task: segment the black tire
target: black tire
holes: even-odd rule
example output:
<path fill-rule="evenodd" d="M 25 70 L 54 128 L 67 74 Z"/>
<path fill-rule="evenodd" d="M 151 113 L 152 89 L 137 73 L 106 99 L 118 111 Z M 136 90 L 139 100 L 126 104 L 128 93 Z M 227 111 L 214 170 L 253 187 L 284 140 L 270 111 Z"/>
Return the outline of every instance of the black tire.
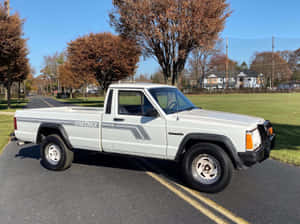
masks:
<path fill-rule="evenodd" d="M 42 165 L 46 168 L 50 170 L 58 171 L 67 169 L 68 168 L 72 165 L 74 154 L 66 145 L 60 136 L 54 134 L 46 137 L 42 142 L 40 148 L 40 152 L 42 161 Z M 57 160 L 53 160 L 49 159 L 49 153 L 47 157 L 47 152 L 49 149 L 49 147 L 52 147 L 55 146 L 55 150 L 57 150 L 60 156 L 59 156 Z"/>
<path fill-rule="evenodd" d="M 217 145 L 209 143 L 199 143 L 194 145 L 186 152 L 182 161 L 182 169 L 183 175 L 188 185 L 193 188 L 201 192 L 214 193 L 222 191 L 229 184 L 233 174 L 233 165 L 230 159 L 227 154 L 222 148 Z M 212 170 L 217 173 L 211 172 L 214 174 L 206 173 L 208 168 L 210 171 L 212 166 L 216 168 Z M 205 164 L 209 164 L 208 166 Z"/>

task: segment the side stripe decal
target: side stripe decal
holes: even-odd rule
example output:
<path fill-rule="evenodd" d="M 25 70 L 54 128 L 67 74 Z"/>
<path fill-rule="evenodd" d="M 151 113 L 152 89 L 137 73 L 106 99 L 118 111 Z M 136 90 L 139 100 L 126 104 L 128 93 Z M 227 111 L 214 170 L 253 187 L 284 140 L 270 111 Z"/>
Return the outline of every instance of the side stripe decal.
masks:
<path fill-rule="evenodd" d="M 102 124 L 102 128 L 119 129 L 127 130 L 131 131 L 133 135 L 134 135 L 136 139 L 147 140 L 151 140 L 150 136 L 148 134 L 144 128 L 140 125 L 125 124 L 121 124 L 111 123 L 103 122 Z"/>
<path fill-rule="evenodd" d="M 24 122 L 41 123 L 53 123 L 58 124 L 75 126 L 82 127 L 95 128 L 99 128 L 99 122 L 97 121 L 89 121 L 71 120 L 65 120 L 55 119 L 37 118 L 31 118 L 17 117 L 17 121 Z"/>

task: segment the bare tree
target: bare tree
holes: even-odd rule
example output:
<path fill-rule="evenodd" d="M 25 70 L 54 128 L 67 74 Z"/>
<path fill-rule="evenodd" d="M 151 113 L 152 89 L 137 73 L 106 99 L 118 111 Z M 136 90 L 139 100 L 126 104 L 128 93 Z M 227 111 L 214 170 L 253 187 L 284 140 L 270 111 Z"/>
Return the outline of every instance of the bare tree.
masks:
<path fill-rule="evenodd" d="M 43 67 L 40 72 L 41 72 L 41 74 L 45 75 L 49 81 L 50 85 L 50 90 L 52 94 L 53 92 L 53 90 L 56 89 L 58 90 L 59 88 L 59 72 L 58 68 L 65 60 L 65 52 L 59 53 L 57 52 L 52 55 L 50 55 L 44 56 L 44 63 Z"/>
<path fill-rule="evenodd" d="M 144 0 L 140 1 L 132 0 L 113 0 L 114 10 L 110 15 L 111 26 L 115 27 L 116 31 L 127 38 L 136 40 L 143 50 L 144 56 L 153 56 L 158 62 L 161 67 L 166 81 L 171 78 L 173 86 L 177 81 L 178 76 L 184 68 L 190 52 L 197 48 L 206 46 L 212 41 L 216 40 L 221 30 L 223 30 L 226 19 L 230 16 L 229 5 L 225 0 Z"/>
<path fill-rule="evenodd" d="M 151 77 L 152 83 L 163 83 L 164 81 L 164 75 L 161 70 L 156 71 L 153 75 L 152 73 Z"/>
<path fill-rule="evenodd" d="M 204 80 L 209 71 L 211 71 L 210 61 L 212 57 L 216 55 L 221 52 L 222 44 L 222 40 L 217 40 L 219 41 L 214 41 L 209 45 L 197 48 L 193 50 L 190 59 L 188 60 L 189 68 L 189 72 L 191 75 L 193 79 L 197 80 L 198 85 L 199 84 L 201 83 L 201 87 L 203 88 L 204 82 Z"/>

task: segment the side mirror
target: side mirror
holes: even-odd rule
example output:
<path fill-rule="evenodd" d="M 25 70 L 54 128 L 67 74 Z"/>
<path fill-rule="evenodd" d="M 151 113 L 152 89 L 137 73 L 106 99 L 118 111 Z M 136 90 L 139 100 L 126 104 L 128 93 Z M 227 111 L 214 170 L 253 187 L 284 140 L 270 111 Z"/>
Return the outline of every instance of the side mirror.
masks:
<path fill-rule="evenodd" d="M 156 109 L 152 107 L 151 109 L 150 107 L 150 109 L 146 111 L 145 116 L 150 117 L 158 117 L 159 115 Z"/>

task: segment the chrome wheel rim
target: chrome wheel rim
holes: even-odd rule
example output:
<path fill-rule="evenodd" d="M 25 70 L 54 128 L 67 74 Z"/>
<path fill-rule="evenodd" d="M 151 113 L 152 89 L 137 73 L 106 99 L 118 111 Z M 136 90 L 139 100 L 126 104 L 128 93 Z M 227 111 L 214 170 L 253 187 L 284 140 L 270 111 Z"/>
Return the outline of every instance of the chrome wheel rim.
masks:
<path fill-rule="evenodd" d="M 46 148 L 45 153 L 47 161 L 52 165 L 57 165 L 59 162 L 61 158 L 61 151 L 59 146 L 54 144 L 49 144 Z"/>
<path fill-rule="evenodd" d="M 201 154 L 194 159 L 192 163 L 192 173 L 193 177 L 203 184 L 212 184 L 218 181 L 221 175 L 221 169 L 220 162 L 212 156 L 207 154 Z"/>

